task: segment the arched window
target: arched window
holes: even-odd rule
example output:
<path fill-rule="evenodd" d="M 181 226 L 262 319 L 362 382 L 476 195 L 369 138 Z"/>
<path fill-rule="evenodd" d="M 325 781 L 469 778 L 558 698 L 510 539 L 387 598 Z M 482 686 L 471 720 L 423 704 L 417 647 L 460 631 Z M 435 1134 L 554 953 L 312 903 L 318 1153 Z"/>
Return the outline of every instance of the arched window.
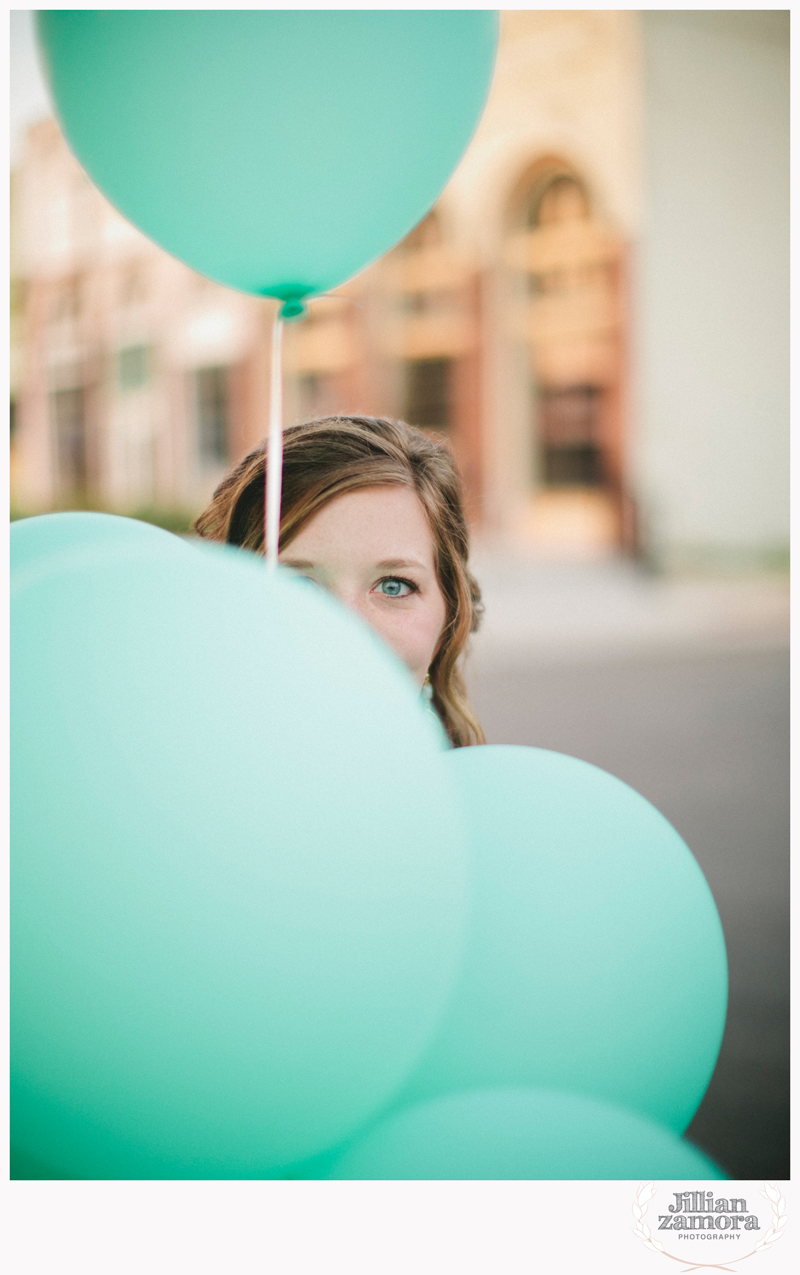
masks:
<path fill-rule="evenodd" d="M 535 229 L 540 226 L 568 222 L 587 221 L 590 216 L 589 198 L 585 187 L 575 175 L 557 168 L 544 171 L 533 183 L 527 193 L 526 204 L 526 224 L 529 229 Z"/>
<path fill-rule="evenodd" d="M 546 157 L 530 168 L 519 184 L 510 205 L 509 261 L 519 281 L 520 319 L 518 330 L 528 350 L 532 389 L 532 449 L 534 460 L 533 484 L 538 491 L 592 492 L 617 514 L 622 483 L 620 401 L 622 350 L 620 287 L 621 240 L 596 215 L 589 186 L 580 173 L 558 157 Z"/>

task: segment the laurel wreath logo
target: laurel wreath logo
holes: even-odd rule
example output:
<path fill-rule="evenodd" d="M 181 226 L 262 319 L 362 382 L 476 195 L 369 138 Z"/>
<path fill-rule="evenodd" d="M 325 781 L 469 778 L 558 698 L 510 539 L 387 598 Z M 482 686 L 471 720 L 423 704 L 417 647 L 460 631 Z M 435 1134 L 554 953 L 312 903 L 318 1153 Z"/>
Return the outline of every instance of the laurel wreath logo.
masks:
<path fill-rule="evenodd" d="M 656 1191 L 654 1181 L 640 1185 L 632 1209 L 636 1224 L 633 1229 L 634 1234 L 652 1251 L 664 1253 L 667 1257 L 663 1244 L 653 1239 L 647 1223 L 643 1221 L 649 1203 Z"/>
<path fill-rule="evenodd" d="M 778 1188 L 765 1182 L 764 1187 L 760 1194 L 772 1204 L 773 1222 L 771 1228 L 757 1245 L 753 1251 L 758 1252 L 770 1247 L 782 1236 L 787 1221 L 785 1200 Z"/>
<path fill-rule="evenodd" d="M 632 1231 L 647 1248 L 684 1265 L 684 1273 L 701 1269 L 714 1269 L 735 1272 L 733 1266 L 716 1263 L 696 1263 L 685 1265 L 687 1259 L 675 1256 L 666 1252 L 663 1244 L 652 1236 L 649 1227 L 644 1220 L 649 1203 L 657 1191 L 653 1181 L 642 1184 L 638 1189 L 632 1208 L 635 1224 Z M 737 1263 L 768 1249 L 783 1235 L 787 1220 L 785 1199 L 777 1187 L 766 1182 L 760 1194 L 770 1202 L 773 1214 L 771 1227 L 750 1253 L 741 1258 L 732 1259 Z"/>

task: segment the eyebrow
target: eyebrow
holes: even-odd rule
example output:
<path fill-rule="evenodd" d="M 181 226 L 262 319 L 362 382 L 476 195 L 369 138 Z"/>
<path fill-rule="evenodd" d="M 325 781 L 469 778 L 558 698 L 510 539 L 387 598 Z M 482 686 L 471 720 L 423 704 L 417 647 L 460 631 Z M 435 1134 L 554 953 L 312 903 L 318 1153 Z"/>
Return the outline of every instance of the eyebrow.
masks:
<path fill-rule="evenodd" d="M 399 569 L 411 567 L 415 567 L 424 570 L 426 569 L 422 563 L 413 559 L 408 559 L 404 560 L 384 560 L 375 565 L 381 569 Z"/>
<path fill-rule="evenodd" d="M 411 568 L 415 567 L 422 570 L 426 570 L 425 565 L 416 560 L 410 559 L 404 560 L 398 559 L 396 560 L 385 560 L 374 564 L 378 569 L 387 570 Z M 312 569 L 317 565 L 309 560 L 299 560 L 286 556 L 282 559 L 285 565 L 289 565 L 295 568 Z"/>

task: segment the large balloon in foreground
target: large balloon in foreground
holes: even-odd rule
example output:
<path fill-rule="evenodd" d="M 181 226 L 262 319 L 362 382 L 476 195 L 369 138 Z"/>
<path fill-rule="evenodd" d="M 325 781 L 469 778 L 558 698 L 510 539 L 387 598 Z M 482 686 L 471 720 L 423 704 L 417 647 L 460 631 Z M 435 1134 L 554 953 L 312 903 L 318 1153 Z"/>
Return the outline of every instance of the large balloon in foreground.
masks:
<path fill-rule="evenodd" d="M 176 536 L 158 527 L 136 519 L 92 511 L 67 511 L 18 519 L 10 527 L 10 566 L 13 573 L 55 555 L 80 549 L 96 548 L 104 552 L 109 545 L 143 547 L 189 552 L 188 546 Z"/>
<path fill-rule="evenodd" d="M 344 281 L 403 237 L 432 206 L 460 158 L 479 119 L 489 87 L 497 38 L 496 14 L 478 10 L 223 10 L 162 10 L 40 11 L 39 31 L 57 109 L 71 147 L 94 181 L 123 214 L 164 248 L 207 276 L 248 292 L 290 298 L 325 290 Z"/>
<path fill-rule="evenodd" d="M 389 1098 L 427 1045 L 453 979 L 461 949 L 466 891 L 459 808 L 436 733 L 430 729 L 408 675 L 370 632 L 332 600 L 238 550 L 159 552 L 122 546 L 63 555 L 12 576 L 12 851 L 12 1138 L 22 1157 L 73 1178 L 264 1178 L 347 1137 Z"/>
<path fill-rule="evenodd" d="M 708 1159 L 676 1135 L 634 1113 L 577 1094 L 520 1088 L 508 1088 L 453 1095 L 410 1107 L 378 1123 L 350 1146 L 328 1174 L 335 1179 L 556 1179 L 658 1179 L 723 1180 L 726 1176 Z"/>
<path fill-rule="evenodd" d="M 476 1087 L 523 1084 L 573 1090 L 635 1110 L 680 1133 L 686 1128 L 702 1098 L 714 1068 L 724 1029 L 727 993 L 725 940 L 712 896 L 698 864 L 676 831 L 647 800 L 612 775 L 582 761 L 544 750 L 506 745 L 458 749 L 445 758 L 459 786 L 470 831 L 475 877 L 475 903 L 466 957 L 456 990 L 432 1046 L 408 1086 L 407 1100 Z"/>

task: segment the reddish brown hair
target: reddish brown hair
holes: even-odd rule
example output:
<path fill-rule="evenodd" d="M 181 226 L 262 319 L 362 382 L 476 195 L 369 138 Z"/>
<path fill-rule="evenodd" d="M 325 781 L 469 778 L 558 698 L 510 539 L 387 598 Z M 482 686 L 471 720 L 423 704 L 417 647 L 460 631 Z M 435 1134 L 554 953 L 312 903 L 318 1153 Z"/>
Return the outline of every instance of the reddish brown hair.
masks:
<path fill-rule="evenodd" d="M 437 579 L 446 605 L 446 621 L 442 639 L 429 671 L 434 705 L 455 747 L 484 742 L 484 735 L 467 698 L 459 662 L 470 633 L 476 630 L 482 610 L 479 587 L 468 569 L 468 530 L 464 514 L 461 482 L 448 444 L 400 421 L 362 416 L 333 416 L 290 427 L 285 430 L 279 549 L 284 550 L 307 522 L 325 505 L 341 494 L 369 486 L 400 485 L 414 489 L 425 511 L 432 532 Z M 264 553 L 265 445 L 261 444 L 241 460 L 219 484 L 208 506 L 195 522 L 198 535 Z"/>

